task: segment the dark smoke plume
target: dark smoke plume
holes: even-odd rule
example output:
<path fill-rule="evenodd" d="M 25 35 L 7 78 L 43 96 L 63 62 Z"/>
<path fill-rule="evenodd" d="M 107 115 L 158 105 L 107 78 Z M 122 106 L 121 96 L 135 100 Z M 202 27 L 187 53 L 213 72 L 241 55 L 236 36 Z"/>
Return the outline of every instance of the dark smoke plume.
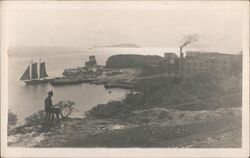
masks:
<path fill-rule="evenodd" d="M 184 40 L 185 42 L 179 47 L 182 48 L 188 45 L 189 44 L 193 43 L 194 42 L 198 41 L 199 38 L 198 35 L 194 34 L 186 36 L 185 35 Z"/>

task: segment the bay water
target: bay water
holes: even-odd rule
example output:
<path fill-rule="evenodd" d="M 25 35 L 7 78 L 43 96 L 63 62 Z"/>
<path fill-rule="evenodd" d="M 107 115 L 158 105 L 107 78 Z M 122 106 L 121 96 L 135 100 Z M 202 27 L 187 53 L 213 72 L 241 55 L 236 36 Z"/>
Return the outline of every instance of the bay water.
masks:
<path fill-rule="evenodd" d="M 51 90 L 54 92 L 53 101 L 54 104 L 62 100 L 70 100 L 76 102 L 75 109 L 72 116 L 77 117 L 84 117 L 84 113 L 92 108 L 98 104 L 104 104 L 110 101 L 116 100 L 120 100 L 124 98 L 128 92 L 128 90 L 120 89 L 113 89 L 109 90 L 105 89 L 103 85 L 95 85 L 86 83 L 75 85 L 53 86 L 49 84 L 29 85 L 27 86 L 24 82 L 19 80 L 26 68 L 30 65 L 31 61 L 36 62 L 41 58 L 41 60 L 46 62 L 46 67 L 49 77 L 56 77 L 61 76 L 64 69 L 70 68 L 74 68 L 84 66 L 85 61 L 88 61 L 89 55 L 95 55 L 98 64 L 105 65 L 106 61 L 111 55 L 118 54 L 135 54 L 162 55 L 167 50 L 163 49 L 153 50 L 147 49 L 147 52 L 145 49 L 132 48 L 128 49 L 103 49 L 88 50 L 82 51 L 82 50 L 71 52 L 70 50 L 68 51 L 58 53 L 49 53 L 45 51 L 41 53 L 36 52 L 32 53 L 12 55 L 8 61 L 8 107 L 12 112 L 16 114 L 19 122 L 24 122 L 25 118 L 40 110 L 44 110 L 44 100 L 47 96 L 47 92 Z"/>

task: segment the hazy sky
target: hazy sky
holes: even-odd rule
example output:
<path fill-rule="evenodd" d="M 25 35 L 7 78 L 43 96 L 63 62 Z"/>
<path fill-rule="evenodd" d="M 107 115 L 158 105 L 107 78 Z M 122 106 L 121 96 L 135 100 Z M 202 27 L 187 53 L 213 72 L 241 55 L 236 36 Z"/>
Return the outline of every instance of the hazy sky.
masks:
<path fill-rule="evenodd" d="M 86 48 L 95 45 L 106 45 L 122 43 L 134 43 L 144 47 L 176 47 L 180 45 L 184 36 L 191 34 L 197 34 L 200 40 L 189 47 L 206 48 L 219 48 L 234 49 L 238 50 L 242 49 L 243 13 L 242 5 L 228 5 L 220 4 L 212 5 L 209 3 L 202 3 L 198 6 L 191 3 L 184 4 L 181 6 L 175 3 L 170 3 L 160 2 L 156 3 L 146 2 L 121 3 L 117 2 L 83 2 L 73 3 L 69 2 L 65 3 L 55 2 L 46 3 L 40 2 L 29 2 L 20 4 L 10 3 L 8 9 L 9 44 L 13 46 L 74 46 Z"/>

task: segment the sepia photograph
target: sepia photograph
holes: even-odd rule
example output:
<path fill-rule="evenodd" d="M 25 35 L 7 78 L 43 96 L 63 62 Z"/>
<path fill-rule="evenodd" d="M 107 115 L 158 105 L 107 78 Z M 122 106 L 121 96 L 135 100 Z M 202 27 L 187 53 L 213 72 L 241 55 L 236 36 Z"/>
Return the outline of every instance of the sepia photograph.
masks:
<path fill-rule="evenodd" d="M 140 152 L 145 154 L 151 150 L 157 149 L 157 153 L 152 152 L 144 157 L 165 157 L 169 156 L 178 157 L 178 154 L 169 155 L 168 151 L 174 151 L 187 157 L 192 155 L 184 155 L 186 150 L 207 150 L 199 153 L 194 151 L 193 155 L 210 157 L 229 156 L 235 154 L 240 157 L 249 157 L 249 18 L 249 2 L 243 1 L 134 1 L 1 1 L 1 8 L 1 147 L 3 156 L 13 156 L 17 157 L 34 156 L 97 156 L 99 150 L 100 157 L 108 155 L 112 157 L 112 148 L 116 151 L 113 156 L 119 157 L 119 153 L 134 151 L 126 157 L 138 157 Z M 213 152 L 221 149 L 225 152 Z"/>

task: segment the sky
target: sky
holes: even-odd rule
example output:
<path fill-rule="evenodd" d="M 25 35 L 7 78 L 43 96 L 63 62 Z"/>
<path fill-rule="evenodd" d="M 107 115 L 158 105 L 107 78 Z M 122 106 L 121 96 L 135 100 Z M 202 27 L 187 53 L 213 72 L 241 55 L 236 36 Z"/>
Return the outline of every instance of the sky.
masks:
<path fill-rule="evenodd" d="M 69 1 L 65 3 L 63 2 L 39 2 L 30 2 L 22 3 L 14 2 L 10 3 L 6 6 L 7 10 L 8 42 L 9 46 L 70 46 L 88 48 L 94 45 L 110 45 L 122 43 L 133 43 L 143 47 L 179 47 L 183 42 L 185 36 L 194 35 L 198 35 L 198 41 L 189 45 L 189 47 L 198 48 L 222 48 L 236 50 L 242 50 L 243 37 L 244 13 L 243 4 L 239 3 L 236 5 L 229 3 L 225 4 L 221 3 L 215 4 L 207 2 L 205 3 L 188 3 L 146 2 L 134 2 L 130 3 L 120 2 L 78 2 L 74 3 Z"/>

